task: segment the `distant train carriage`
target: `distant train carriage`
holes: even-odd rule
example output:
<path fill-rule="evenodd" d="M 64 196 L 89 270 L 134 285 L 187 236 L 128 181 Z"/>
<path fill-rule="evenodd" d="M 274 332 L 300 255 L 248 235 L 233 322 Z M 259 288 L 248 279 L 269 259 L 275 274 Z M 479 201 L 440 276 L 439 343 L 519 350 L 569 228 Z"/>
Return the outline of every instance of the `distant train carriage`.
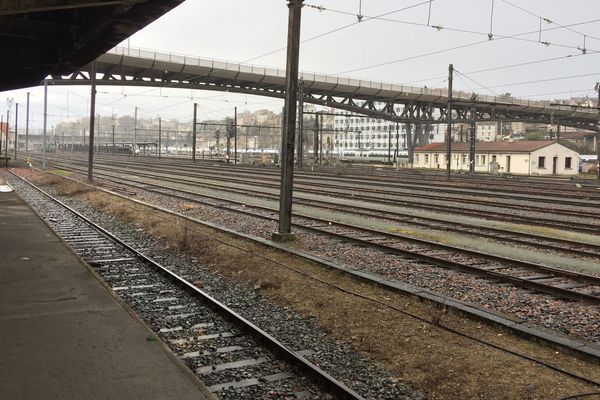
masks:
<path fill-rule="evenodd" d="M 402 162 L 406 162 L 408 159 L 408 151 L 404 148 L 399 150 L 394 150 L 388 155 L 388 150 L 354 150 L 342 151 L 339 156 L 340 161 L 348 163 L 378 163 L 393 162 L 398 159 Z"/>

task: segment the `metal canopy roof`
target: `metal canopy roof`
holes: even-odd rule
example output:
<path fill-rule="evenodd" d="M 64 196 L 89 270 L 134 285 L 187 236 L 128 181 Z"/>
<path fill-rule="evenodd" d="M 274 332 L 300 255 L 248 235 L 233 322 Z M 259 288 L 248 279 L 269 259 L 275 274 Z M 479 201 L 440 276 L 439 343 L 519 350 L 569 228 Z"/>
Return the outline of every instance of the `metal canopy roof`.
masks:
<path fill-rule="evenodd" d="M 48 75 L 70 73 L 82 67 L 175 7 L 185 0 L 121 0 L 117 1 L 79 0 L 1 0 L 0 8 L 0 91 L 36 85 Z"/>

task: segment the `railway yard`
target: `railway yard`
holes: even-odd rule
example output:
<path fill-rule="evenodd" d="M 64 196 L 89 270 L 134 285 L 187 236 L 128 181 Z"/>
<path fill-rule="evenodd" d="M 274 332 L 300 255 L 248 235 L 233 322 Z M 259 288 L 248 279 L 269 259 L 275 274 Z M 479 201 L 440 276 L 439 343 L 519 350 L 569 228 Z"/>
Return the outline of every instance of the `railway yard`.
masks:
<path fill-rule="evenodd" d="M 2 176 L 31 207 L 160 338 L 217 398 L 518 399 L 600 399 L 600 186 L 593 181 L 552 178 L 455 175 L 450 181 L 435 172 L 378 168 L 336 167 L 296 171 L 294 178 L 293 242 L 277 243 L 270 240 L 278 225 L 279 170 L 272 167 L 252 167 L 181 159 L 96 155 L 93 185 L 87 182 L 87 160 L 82 154 L 47 154 L 47 172 L 41 171 L 41 154 L 30 154 L 31 167 L 14 167 L 2 171 Z"/>

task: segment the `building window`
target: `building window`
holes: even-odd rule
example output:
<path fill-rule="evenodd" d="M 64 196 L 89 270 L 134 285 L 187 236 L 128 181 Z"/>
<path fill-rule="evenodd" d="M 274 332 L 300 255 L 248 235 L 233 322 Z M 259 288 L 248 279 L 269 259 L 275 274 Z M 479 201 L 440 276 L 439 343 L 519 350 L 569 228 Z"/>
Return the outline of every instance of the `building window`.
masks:
<path fill-rule="evenodd" d="M 482 155 L 481 158 L 482 161 L 481 162 L 482 165 L 485 165 L 486 163 L 486 156 L 484 155 Z"/>
<path fill-rule="evenodd" d="M 439 155 L 437 152 L 434 156 L 434 160 L 437 165 L 439 162 Z"/>
<path fill-rule="evenodd" d="M 418 163 L 419 163 L 419 154 L 415 154 L 415 162 Z"/>
<path fill-rule="evenodd" d="M 570 169 L 572 168 L 571 164 L 572 162 L 572 158 L 570 157 L 565 157 L 565 169 Z"/>
<path fill-rule="evenodd" d="M 544 156 L 540 156 L 538 159 L 538 168 L 541 169 L 545 169 L 545 158 Z"/>
<path fill-rule="evenodd" d="M 461 158 L 461 163 L 464 164 L 466 163 L 466 156 L 464 153 Z"/>
<path fill-rule="evenodd" d="M 429 154 L 425 154 L 425 163 L 429 163 Z"/>

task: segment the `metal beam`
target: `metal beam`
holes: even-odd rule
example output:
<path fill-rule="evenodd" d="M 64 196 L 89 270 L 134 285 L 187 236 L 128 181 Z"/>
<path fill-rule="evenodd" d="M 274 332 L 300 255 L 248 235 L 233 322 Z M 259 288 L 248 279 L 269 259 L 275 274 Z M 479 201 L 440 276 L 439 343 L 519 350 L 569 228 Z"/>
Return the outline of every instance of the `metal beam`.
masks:
<path fill-rule="evenodd" d="M 7 3 L 0 11 L 0 15 L 13 15 L 30 13 L 45 12 L 79 9 L 94 7 L 102 7 L 129 4 L 143 3 L 148 0 L 122 0 L 108 1 L 86 0 L 48 0 L 44 1 L 40 0 L 14 0 L 12 1 L 6 1 L 3 3 Z"/>

